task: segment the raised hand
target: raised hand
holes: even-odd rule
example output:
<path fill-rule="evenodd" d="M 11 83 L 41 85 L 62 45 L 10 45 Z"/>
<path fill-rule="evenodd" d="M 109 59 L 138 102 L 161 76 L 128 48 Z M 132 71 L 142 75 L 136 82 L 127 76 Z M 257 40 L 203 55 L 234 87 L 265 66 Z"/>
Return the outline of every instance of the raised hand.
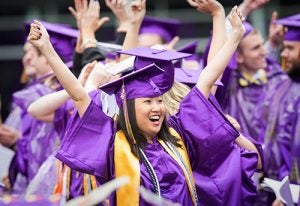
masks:
<path fill-rule="evenodd" d="M 236 37 L 241 39 L 245 32 L 245 29 L 242 22 L 244 19 L 244 18 L 241 13 L 238 9 L 236 5 L 235 7 L 233 7 L 229 15 L 228 14 L 228 18 L 231 24 L 233 31 L 233 33 Z"/>
<path fill-rule="evenodd" d="M 277 24 L 274 22 L 277 20 L 278 14 L 275 10 L 272 14 L 271 21 L 269 27 L 269 38 L 268 38 L 270 43 L 273 48 L 277 48 L 283 42 L 284 34 L 284 29 L 283 25 Z"/>
<path fill-rule="evenodd" d="M 244 17 L 246 17 L 251 14 L 251 13 L 264 5 L 270 1 L 268 0 L 244 0 L 242 4 L 239 7 L 240 11 Z"/>
<path fill-rule="evenodd" d="M 175 47 L 178 42 L 180 39 L 178 36 L 175 36 L 168 44 L 164 45 L 165 49 L 168 50 L 175 50 Z"/>
<path fill-rule="evenodd" d="M 95 66 L 97 62 L 98 61 L 94 61 L 92 62 L 87 64 L 83 67 L 79 76 L 78 79 L 83 87 L 84 85 L 85 87 L 85 84 L 88 78 Z"/>
<path fill-rule="evenodd" d="M 87 32 L 85 31 L 93 32 L 93 33 L 99 29 L 102 25 L 108 21 L 109 21 L 109 19 L 108 17 L 104 17 L 100 18 L 100 6 L 99 1 L 95 0 L 90 0 L 87 10 L 83 12 L 82 18 L 80 24 L 81 24 L 80 26 L 82 29 L 82 33 Z"/>
<path fill-rule="evenodd" d="M 130 22 L 134 24 L 136 23 L 140 23 L 142 22 L 146 12 L 146 0 L 135 0 L 137 1 L 133 1 L 130 6 L 130 10 L 129 10 L 131 18 L 130 17 Z"/>
<path fill-rule="evenodd" d="M 86 82 L 86 83 L 85 87 L 89 89 L 95 89 L 100 86 L 104 84 L 109 82 L 110 81 L 114 78 L 114 76 L 107 72 L 106 69 L 106 65 L 104 65 L 100 62 L 99 62 L 95 64 L 94 63 L 94 67 L 89 76 Z"/>
<path fill-rule="evenodd" d="M 222 15 L 223 11 L 223 7 L 218 1 L 214 0 L 195 0 L 191 2 L 194 8 L 195 7 L 197 10 L 202 12 L 213 16 L 218 14 L 221 13 Z M 192 0 L 188 0 L 190 1 Z"/>
<path fill-rule="evenodd" d="M 228 121 L 234 126 L 237 131 L 240 131 L 241 128 L 239 123 L 238 123 L 236 119 L 231 116 L 227 114 L 225 115 Z"/>
<path fill-rule="evenodd" d="M 117 30 L 118 31 L 126 31 L 130 18 L 130 16 L 126 9 L 126 5 L 127 1 L 125 0 L 105 0 L 107 7 L 109 7 L 114 14 L 117 18 L 119 22 L 119 26 Z"/>
<path fill-rule="evenodd" d="M 72 7 L 68 7 L 69 10 L 75 19 L 76 21 L 77 27 L 80 31 L 81 29 L 81 22 L 80 24 L 83 15 L 84 13 L 87 9 L 87 0 L 74 0 L 75 8 L 75 9 Z"/>
<path fill-rule="evenodd" d="M 35 20 L 34 21 L 31 25 L 30 30 L 30 32 L 28 36 L 27 40 L 35 46 L 39 48 L 40 48 L 44 45 L 51 42 L 50 41 L 49 35 L 46 29 L 45 28 L 39 21 Z"/>
<path fill-rule="evenodd" d="M 12 128 L 9 127 L 2 124 L 0 124 L 0 144 L 1 144 L 6 147 L 10 147 L 15 144 L 18 139 L 21 135 L 20 133 Z"/>

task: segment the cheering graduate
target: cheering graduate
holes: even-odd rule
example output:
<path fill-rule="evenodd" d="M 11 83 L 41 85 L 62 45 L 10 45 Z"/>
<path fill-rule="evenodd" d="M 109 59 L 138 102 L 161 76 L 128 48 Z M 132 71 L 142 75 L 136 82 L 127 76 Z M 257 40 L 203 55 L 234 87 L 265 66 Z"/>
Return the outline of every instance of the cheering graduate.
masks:
<path fill-rule="evenodd" d="M 213 194 L 214 198 L 210 199 L 204 195 L 198 197 L 194 180 L 201 177 L 193 176 L 193 172 L 204 175 L 209 170 L 219 163 L 215 155 L 226 155 L 228 149 L 239 134 L 229 122 L 208 100 L 211 88 L 224 69 L 244 33 L 241 18 L 236 8 L 233 8 L 229 18 L 233 28 L 233 32 L 224 45 L 201 74 L 196 85 L 181 103 L 179 111 L 175 116 L 171 116 L 167 122 L 165 118 L 166 111 L 161 96 L 173 85 L 174 75 L 174 67 L 171 60 L 186 57 L 181 53 L 143 48 L 122 51 L 123 54 L 138 56 L 140 61 L 135 62 L 135 70 L 110 83 L 103 85 L 100 89 L 109 94 L 115 94 L 116 100 L 120 108 L 116 128 L 111 118 L 104 114 L 100 105 L 92 99 L 73 75 L 58 57 L 49 40 L 49 35 L 41 23 L 36 21 L 32 24 L 28 40 L 40 49 L 47 59 L 60 82 L 73 100 L 78 112 L 74 116 L 71 127 L 66 131 L 64 143 L 57 153 L 58 158 L 73 169 L 94 175 L 101 184 L 120 176 L 130 176 L 130 183 L 117 191 L 110 199 L 110 205 L 146 205 L 146 201 L 139 197 L 138 188 L 140 184 L 165 198 L 183 205 L 213 204 L 217 202 L 224 205 L 240 204 L 240 202 L 230 201 L 223 188 L 219 188 L 218 194 Z M 140 2 L 133 2 L 137 13 L 146 5 L 144 0 Z M 256 168 L 257 160 L 257 154 L 254 152 L 248 163 Z M 215 181 L 215 187 L 222 186 Z"/>

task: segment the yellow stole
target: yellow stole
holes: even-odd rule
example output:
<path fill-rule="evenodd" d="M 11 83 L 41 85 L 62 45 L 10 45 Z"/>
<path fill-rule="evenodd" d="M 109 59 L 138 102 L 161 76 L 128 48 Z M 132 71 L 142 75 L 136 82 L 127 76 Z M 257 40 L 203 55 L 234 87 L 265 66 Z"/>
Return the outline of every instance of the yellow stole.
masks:
<path fill-rule="evenodd" d="M 140 164 L 138 159 L 131 151 L 130 146 L 123 132 L 121 130 L 116 133 L 115 137 L 114 148 L 114 158 L 116 178 L 123 176 L 127 176 L 130 177 L 130 182 L 126 185 L 118 189 L 116 193 L 117 195 L 117 205 L 121 206 L 124 205 L 139 205 L 139 194 L 138 192 L 140 184 Z M 192 174 L 192 170 L 186 149 L 182 140 L 178 133 L 174 129 L 170 128 L 171 134 L 175 136 L 179 140 L 179 144 L 182 145 L 182 148 L 176 148 L 178 152 L 182 157 L 185 164 L 187 167 L 188 173 L 182 163 L 166 144 L 166 143 L 161 140 L 159 140 L 160 143 L 171 157 L 177 162 L 182 169 L 186 178 L 186 180 L 194 205 L 196 205 L 193 196 L 193 189 L 195 186 Z M 188 176 L 190 173 L 190 181 L 188 181 Z"/>

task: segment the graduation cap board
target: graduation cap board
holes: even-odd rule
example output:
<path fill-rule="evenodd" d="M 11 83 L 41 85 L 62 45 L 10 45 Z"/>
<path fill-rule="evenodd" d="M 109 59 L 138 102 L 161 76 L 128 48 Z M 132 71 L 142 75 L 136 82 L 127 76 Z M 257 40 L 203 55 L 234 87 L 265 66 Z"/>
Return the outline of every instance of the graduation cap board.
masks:
<path fill-rule="evenodd" d="M 137 48 L 124 51 L 118 51 L 118 53 L 134 56 L 135 56 L 134 69 L 135 70 L 137 70 L 146 66 L 150 64 L 154 63 L 163 68 L 171 65 L 173 66 L 173 62 L 171 61 L 177 60 L 191 56 L 191 54 L 181 52 L 171 51 L 163 49 L 159 49 L 144 47 L 139 47 Z"/>
<path fill-rule="evenodd" d="M 171 41 L 177 34 L 178 29 L 179 25 L 179 21 L 177 19 L 163 18 L 159 18 L 155 17 L 145 16 L 143 21 L 141 25 L 140 32 L 138 33 L 143 34 L 157 34 L 162 37 L 161 38 L 167 42 Z"/>
<path fill-rule="evenodd" d="M 156 45 L 150 48 L 145 47 L 141 47 L 124 51 L 117 51 L 117 53 L 122 54 L 124 54 L 132 56 L 116 64 L 108 69 L 107 70 L 109 73 L 114 75 L 134 70 L 137 70 L 153 63 L 156 63 L 158 66 L 162 63 L 166 64 L 164 65 L 171 64 L 174 60 L 178 60 L 187 57 L 191 56 L 191 54 L 173 51 L 168 51 L 164 49 L 165 48 L 160 45 Z"/>
<path fill-rule="evenodd" d="M 166 92 L 163 87 L 159 88 L 159 86 L 155 84 L 152 78 L 156 76 L 164 73 L 164 71 L 154 64 L 151 64 L 139 70 L 134 71 L 126 75 L 125 75 L 118 79 L 101 86 L 99 89 L 110 95 L 115 93 L 117 103 L 119 106 L 122 105 L 122 89 L 123 83 L 125 88 L 126 98 L 127 100 L 136 98 L 145 97 L 154 97 L 159 96 Z M 166 82 L 165 84 L 171 84 Z"/>
<path fill-rule="evenodd" d="M 293 41 L 300 41 L 300 14 L 296 14 L 298 15 L 295 15 L 280 19 L 275 22 L 278 24 L 280 24 L 284 26 L 287 30 L 284 35 L 284 40 Z"/>

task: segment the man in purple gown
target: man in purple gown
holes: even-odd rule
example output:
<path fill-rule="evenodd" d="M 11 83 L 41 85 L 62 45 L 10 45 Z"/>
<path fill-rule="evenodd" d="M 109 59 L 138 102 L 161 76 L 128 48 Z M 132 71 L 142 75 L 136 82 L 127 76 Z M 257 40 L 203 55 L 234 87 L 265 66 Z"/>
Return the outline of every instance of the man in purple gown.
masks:
<path fill-rule="evenodd" d="M 250 136 L 262 143 L 264 139 L 259 139 L 257 132 L 258 125 L 253 124 L 252 119 L 258 103 L 263 99 L 265 95 L 283 80 L 287 78 L 280 66 L 280 65 L 273 60 L 266 57 L 266 52 L 263 45 L 264 41 L 260 33 L 254 30 L 250 23 L 244 22 L 246 32 L 237 49 L 236 52 L 224 73 L 222 79 L 223 87 L 218 87 L 216 94 L 216 96 L 224 112 L 235 118 L 241 126 L 241 132 Z"/>
<path fill-rule="evenodd" d="M 260 127 L 260 134 L 264 140 L 265 147 L 264 152 L 264 176 L 271 178 L 281 180 L 286 176 L 289 176 L 290 183 L 300 184 L 300 175 L 299 177 L 300 166 L 300 95 L 299 91 L 300 87 L 300 14 L 277 20 L 276 24 L 281 24 L 287 28 L 284 37 L 283 46 L 283 50 L 281 53 L 282 61 L 282 65 L 289 78 L 285 80 L 271 91 L 266 94 L 266 98 L 261 103 L 256 112 L 254 122 L 255 120 Z"/>

